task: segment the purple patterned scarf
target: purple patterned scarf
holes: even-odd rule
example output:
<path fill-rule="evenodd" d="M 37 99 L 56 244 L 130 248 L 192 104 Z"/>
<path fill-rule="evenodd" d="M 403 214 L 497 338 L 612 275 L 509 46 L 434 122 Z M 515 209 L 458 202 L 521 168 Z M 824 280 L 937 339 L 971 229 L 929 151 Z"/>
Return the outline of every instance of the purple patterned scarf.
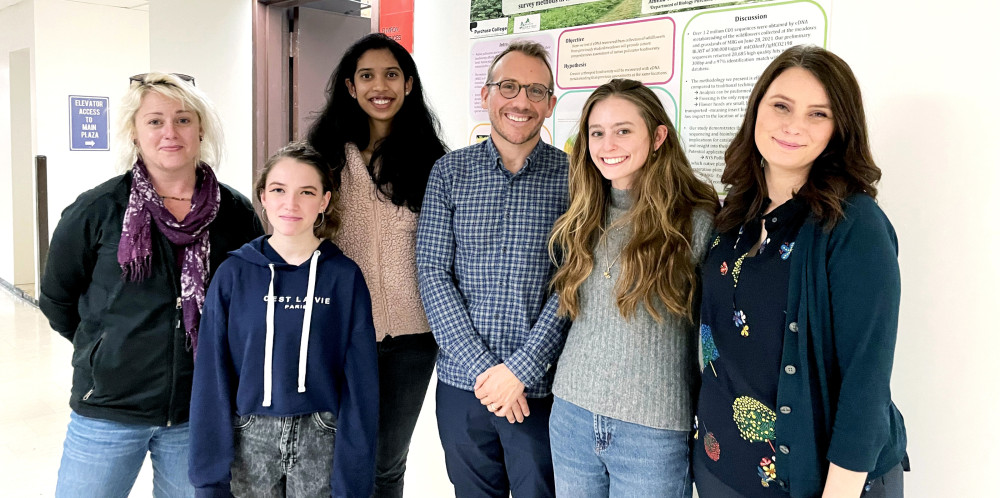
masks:
<path fill-rule="evenodd" d="M 152 269 L 151 219 L 173 245 L 183 247 L 183 261 L 181 265 L 181 305 L 185 330 L 192 352 L 197 350 L 197 329 L 205 298 L 209 272 L 209 258 L 210 248 L 208 227 L 218 213 L 220 202 L 220 187 L 212 169 L 206 163 L 199 163 L 197 168 L 201 173 L 201 181 L 192 198 L 191 212 L 179 223 L 167 209 L 150 181 L 146 167 L 140 157 L 132 169 L 133 175 L 128 205 L 124 216 L 122 232 L 118 252 L 118 259 L 125 280 L 139 282 L 150 276 Z"/>

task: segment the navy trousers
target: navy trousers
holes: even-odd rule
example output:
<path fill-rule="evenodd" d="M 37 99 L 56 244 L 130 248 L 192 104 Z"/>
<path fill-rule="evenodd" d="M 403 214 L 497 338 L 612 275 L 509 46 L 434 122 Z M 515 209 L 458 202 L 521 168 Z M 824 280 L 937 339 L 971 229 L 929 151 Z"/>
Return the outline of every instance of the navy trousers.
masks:
<path fill-rule="evenodd" d="M 548 422 L 553 400 L 552 396 L 527 399 L 530 415 L 521 423 L 509 423 L 507 419 L 491 414 L 471 392 L 449 386 L 439 381 L 436 393 L 438 429 L 444 450 L 448 475 L 455 488 L 456 498 L 507 497 L 509 493 L 513 498 L 555 497 L 552 461 L 549 440 Z"/>

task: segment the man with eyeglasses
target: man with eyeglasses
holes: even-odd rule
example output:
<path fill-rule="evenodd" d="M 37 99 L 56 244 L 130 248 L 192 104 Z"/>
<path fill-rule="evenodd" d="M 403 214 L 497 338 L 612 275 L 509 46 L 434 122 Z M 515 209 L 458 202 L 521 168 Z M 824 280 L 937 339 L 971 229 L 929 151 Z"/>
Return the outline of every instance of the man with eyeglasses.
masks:
<path fill-rule="evenodd" d="M 546 50 L 539 43 L 515 41 L 494 59 L 481 92 L 483 108 L 488 109 L 492 130 L 488 140 L 444 155 L 431 171 L 417 230 L 417 263 L 421 296 L 432 330 L 440 347 L 437 365 L 437 419 L 449 476 L 457 496 L 554 496 L 548 426 L 554 365 L 565 339 L 569 321 L 557 315 L 558 301 L 548 288 L 554 267 L 548 256 L 547 241 L 552 225 L 568 206 L 568 161 L 565 153 L 539 140 L 539 130 L 554 108 L 553 77 Z"/>

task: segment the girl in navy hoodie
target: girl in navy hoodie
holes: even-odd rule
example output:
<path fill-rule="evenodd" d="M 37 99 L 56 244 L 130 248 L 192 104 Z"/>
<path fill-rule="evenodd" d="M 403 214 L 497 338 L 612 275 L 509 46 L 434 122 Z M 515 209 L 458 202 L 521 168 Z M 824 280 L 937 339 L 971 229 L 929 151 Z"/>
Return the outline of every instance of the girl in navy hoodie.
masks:
<path fill-rule="evenodd" d="M 199 496 L 369 497 L 373 489 L 378 399 L 378 370 L 369 293 L 359 268 L 327 239 L 336 232 L 340 221 L 328 164 L 308 145 L 293 142 L 268 159 L 254 187 L 263 207 L 262 218 L 273 227 L 273 232 L 244 245 L 219 267 L 208 292 L 201 322 L 200 346 L 196 357 L 191 412 L 190 478 Z"/>

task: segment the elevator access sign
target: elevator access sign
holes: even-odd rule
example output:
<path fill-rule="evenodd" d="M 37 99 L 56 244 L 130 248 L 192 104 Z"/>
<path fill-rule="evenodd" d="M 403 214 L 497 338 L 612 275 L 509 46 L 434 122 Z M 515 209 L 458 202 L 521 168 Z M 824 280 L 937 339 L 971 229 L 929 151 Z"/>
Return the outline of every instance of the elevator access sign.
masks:
<path fill-rule="evenodd" d="M 109 150 L 109 111 L 108 107 L 109 97 L 80 96 L 70 95 L 69 99 L 70 119 L 70 151 L 92 150 L 105 151 Z"/>

